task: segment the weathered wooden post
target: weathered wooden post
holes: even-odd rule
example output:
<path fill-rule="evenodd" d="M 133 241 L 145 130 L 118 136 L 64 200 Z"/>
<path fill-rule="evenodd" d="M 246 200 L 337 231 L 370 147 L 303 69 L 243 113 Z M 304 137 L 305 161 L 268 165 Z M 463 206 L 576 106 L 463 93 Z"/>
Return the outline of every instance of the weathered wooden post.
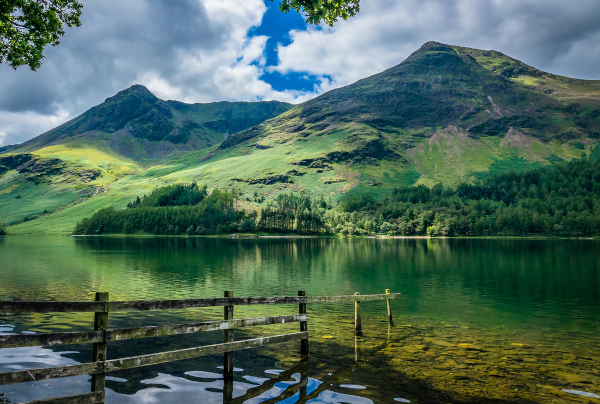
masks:
<path fill-rule="evenodd" d="M 302 339 L 301 342 L 301 353 L 303 356 L 307 355 L 309 350 L 308 339 Z M 306 303 L 300 303 L 299 306 L 299 314 L 302 315 L 307 315 L 307 307 Z M 306 332 L 307 330 L 307 321 L 300 321 L 300 331 L 302 332 Z M 302 297 L 306 296 L 304 291 L 298 291 L 298 297 Z"/>
<path fill-rule="evenodd" d="M 361 336 L 362 334 L 361 311 L 360 313 L 360 301 L 356 300 L 355 303 L 355 335 L 357 336 Z M 355 297 L 360 295 L 359 291 L 354 293 Z"/>
<path fill-rule="evenodd" d="M 233 351 L 229 351 L 224 353 L 224 377 L 225 381 L 233 379 Z M 224 320 L 232 320 L 234 317 L 234 305 L 224 305 Z M 234 340 L 234 331 L 231 329 L 225 329 L 224 332 L 224 343 L 233 342 Z M 225 291 L 224 297 L 233 297 L 234 294 L 233 291 Z"/>
<path fill-rule="evenodd" d="M 393 326 L 394 325 L 392 315 L 391 303 L 390 294 L 390 289 L 386 289 L 386 291 L 387 299 L 386 297 L 387 304 L 388 322 L 390 326 Z"/>
<path fill-rule="evenodd" d="M 93 343 L 93 360 L 94 362 L 107 360 L 107 347 L 106 334 L 104 333 L 103 342 Z M 96 312 L 94 318 L 94 331 L 105 331 L 108 327 L 108 312 L 105 304 L 102 312 Z M 101 392 L 102 396 L 102 403 L 105 399 L 105 373 L 91 375 L 92 377 L 91 388 L 92 392 Z M 109 300 L 109 292 L 96 292 L 95 301 L 106 302 Z"/>

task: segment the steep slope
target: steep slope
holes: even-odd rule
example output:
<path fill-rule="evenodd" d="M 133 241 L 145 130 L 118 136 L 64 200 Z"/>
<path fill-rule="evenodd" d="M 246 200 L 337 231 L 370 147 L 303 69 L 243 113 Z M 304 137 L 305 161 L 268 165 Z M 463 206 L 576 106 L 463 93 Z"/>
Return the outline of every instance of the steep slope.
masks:
<path fill-rule="evenodd" d="M 12 153 L 29 152 L 77 138 L 81 138 L 84 143 L 90 140 L 104 140 L 115 153 L 138 160 L 151 160 L 174 156 L 177 152 L 200 150 L 220 143 L 230 134 L 253 126 L 277 115 L 291 108 L 290 104 L 275 101 L 267 102 L 222 102 L 203 104 L 187 104 L 175 101 L 164 101 L 159 99 L 142 85 L 134 85 L 110 98 L 79 116 L 54 129 L 9 150 Z"/>
<path fill-rule="evenodd" d="M 194 181 L 212 188 L 238 187 L 247 207 L 266 203 L 281 192 L 302 191 L 340 201 L 352 194 L 368 193 L 376 197 L 388 194 L 393 187 L 420 184 L 431 186 L 440 182 L 451 187 L 463 181 L 472 182 L 495 173 L 511 170 L 518 171 L 580 158 L 597 158 L 600 154 L 600 81 L 579 80 L 548 74 L 495 51 L 486 51 L 428 42 L 397 66 L 348 86 L 334 90 L 251 127 L 239 123 L 237 112 L 221 113 L 219 103 L 207 107 L 183 106 L 174 102 L 154 101 L 142 92 L 135 108 L 101 108 L 89 116 L 68 123 L 45 135 L 47 141 L 59 144 L 36 151 L 47 151 L 43 158 L 72 159 L 74 165 L 84 165 L 88 152 L 79 139 L 103 152 L 108 164 L 99 157 L 93 163 L 103 171 L 96 181 L 107 178 L 103 173 L 114 170 L 110 184 L 69 206 L 12 227 L 14 233 L 69 233 L 76 222 L 105 206 L 124 207 L 127 202 L 165 184 Z M 160 161 L 148 168 L 140 156 L 157 155 L 142 146 L 147 142 L 193 148 L 192 142 L 200 142 L 204 135 L 214 146 Z M 9 220 L 1 219 L 6 209 L 24 209 L 13 198 L 30 189 L 29 183 L 10 190 L 15 170 L 9 170 L 0 180 L 0 220 L 15 224 L 24 217 L 10 213 Z M 166 107 L 173 115 L 164 131 L 159 116 Z M 74 177 L 63 169 L 60 174 L 48 177 L 67 182 Z M 185 129 L 183 121 L 195 117 L 200 128 Z M 85 128 L 88 132 L 69 137 L 73 127 Z M 124 145 L 111 143 L 111 139 L 119 139 L 124 132 Z M 135 145 L 131 154 L 126 153 L 128 142 Z M 122 120 L 125 111 L 135 111 Z"/>
<path fill-rule="evenodd" d="M 289 163 L 311 167 L 315 162 L 343 164 L 360 174 L 360 166 L 374 166 L 393 161 L 395 167 L 414 168 L 419 174 L 420 183 L 444 182 L 450 184 L 477 177 L 480 172 L 523 165 L 549 164 L 556 160 L 578 158 L 582 152 L 589 154 L 600 135 L 600 82 L 571 79 L 545 73 L 497 52 L 470 49 L 429 42 L 399 65 L 351 85 L 330 92 L 296 107 L 280 116 L 228 138 L 213 156 L 256 147 L 288 147 L 298 142 L 321 142 L 323 138 L 335 138 L 333 145 L 311 159 Z M 376 173 L 377 169 L 361 170 Z M 381 176 L 376 182 L 386 182 Z"/>

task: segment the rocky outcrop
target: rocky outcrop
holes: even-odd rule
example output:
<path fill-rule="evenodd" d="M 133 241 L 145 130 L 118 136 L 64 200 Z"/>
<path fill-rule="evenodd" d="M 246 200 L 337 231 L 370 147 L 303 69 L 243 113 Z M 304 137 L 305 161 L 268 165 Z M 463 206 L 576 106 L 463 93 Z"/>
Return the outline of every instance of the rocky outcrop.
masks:
<path fill-rule="evenodd" d="M 19 174 L 23 175 L 26 180 L 36 182 L 50 182 L 56 179 L 55 176 L 65 176 L 61 180 L 70 181 L 76 181 L 86 183 L 92 181 L 101 175 L 101 171 L 94 168 L 75 166 L 71 166 L 61 159 L 40 157 L 30 154 L 16 154 L 14 155 L 8 155 L 0 157 L 0 175 L 9 170 L 16 170 Z"/>

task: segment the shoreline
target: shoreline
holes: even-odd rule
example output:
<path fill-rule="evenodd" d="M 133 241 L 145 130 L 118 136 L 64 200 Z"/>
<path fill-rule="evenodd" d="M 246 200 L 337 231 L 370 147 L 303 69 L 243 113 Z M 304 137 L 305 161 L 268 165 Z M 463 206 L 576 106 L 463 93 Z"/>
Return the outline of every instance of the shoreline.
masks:
<path fill-rule="evenodd" d="M 599 241 L 600 237 L 565 237 L 536 235 L 514 236 L 476 236 L 470 237 L 466 236 L 450 237 L 408 236 L 385 235 L 343 236 L 335 234 L 321 235 L 278 234 L 248 234 L 244 233 L 203 235 L 163 235 L 141 234 L 126 234 L 119 233 L 115 234 L 85 235 L 43 234 L 33 234 L 3 235 L 10 237 L 45 236 L 93 237 L 144 238 L 216 238 L 239 239 L 380 239 L 378 240 L 393 239 L 436 240 L 567 240 L 590 241 Z"/>

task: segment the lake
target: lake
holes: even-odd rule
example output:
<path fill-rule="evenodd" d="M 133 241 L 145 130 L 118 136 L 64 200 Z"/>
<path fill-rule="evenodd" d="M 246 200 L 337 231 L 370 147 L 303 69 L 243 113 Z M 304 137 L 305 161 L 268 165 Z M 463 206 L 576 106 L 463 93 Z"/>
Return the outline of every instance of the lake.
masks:
<path fill-rule="evenodd" d="M 375 403 L 400 402 L 451 403 L 543 403 L 600 402 L 600 243 L 593 240 L 337 239 L 258 239 L 94 237 L 0 237 L 0 300 L 93 300 L 95 291 L 110 292 L 110 300 L 165 299 L 221 297 L 225 290 L 233 290 L 236 296 L 293 296 L 303 289 L 307 295 L 376 294 L 390 290 L 404 295 L 392 303 L 396 325 L 387 327 L 386 302 L 363 302 L 363 336 L 355 339 L 353 304 L 308 304 L 311 353 L 308 364 L 308 394 L 320 386 L 322 391 L 311 403 Z M 222 354 L 111 374 L 107 379 L 107 403 L 222 402 Z M 234 397 L 299 363 L 299 343 L 235 352 Z M 26 368 L 91 361 L 91 345 L 3 349 L 0 353 L 0 373 Z M 0 334 L 92 330 L 93 315 L 86 313 L 13 315 L 0 312 Z M 200 334 L 108 343 L 109 359 L 222 342 L 221 331 Z M 115 328 L 222 319 L 223 308 L 109 314 L 109 327 Z M 90 377 L 84 376 L 0 387 L 0 391 L 13 403 L 90 391 Z M 235 308 L 235 318 L 297 313 L 297 306 L 252 306 Z M 236 339 L 298 331 L 298 323 L 235 331 Z M 295 374 L 289 383 L 280 383 L 263 395 L 247 402 L 297 402 L 298 396 L 277 400 L 287 385 L 297 382 Z"/>

